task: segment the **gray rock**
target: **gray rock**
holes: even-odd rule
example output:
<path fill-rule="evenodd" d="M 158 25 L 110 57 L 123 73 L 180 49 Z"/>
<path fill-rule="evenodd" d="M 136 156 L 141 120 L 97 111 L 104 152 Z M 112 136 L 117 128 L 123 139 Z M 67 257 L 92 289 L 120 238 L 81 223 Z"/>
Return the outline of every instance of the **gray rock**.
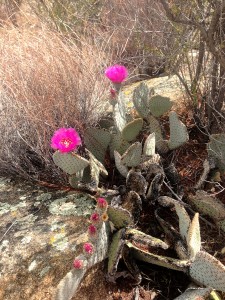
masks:
<path fill-rule="evenodd" d="M 76 255 L 75 251 L 81 247 L 81 243 L 87 240 L 87 236 L 86 232 L 88 225 L 87 216 L 91 214 L 95 203 L 92 197 L 86 194 L 76 193 L 69 195 L 63 191 L 41 189 L 24 183 L 14 184 L 5 180 L 0 180 L 0 250 L 1 254 L 0 259 L 0 299 L 8 300 L 23 299 L 28 300 L 41 299 L 50 300 L 55 291 L 57 284 L 72 267 L 73 260 Z M 36 201 L 39 205 L 34 205 Z"/>

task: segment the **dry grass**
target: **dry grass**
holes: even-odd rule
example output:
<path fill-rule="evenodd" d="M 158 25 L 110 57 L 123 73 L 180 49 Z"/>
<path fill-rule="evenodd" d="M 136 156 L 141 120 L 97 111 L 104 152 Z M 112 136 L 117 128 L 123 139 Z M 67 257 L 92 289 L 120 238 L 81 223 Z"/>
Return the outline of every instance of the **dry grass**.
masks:
<path fill-rule="evenodd" d="M 106 89 L 109 85 L 103 74 L 104 69 L 108 64 L 119 63 L 127 65 L 130 71 L 130 77 L 136 80 L 137 76 L 131 71 L 140 66 L 139 71 L 145 73 L 152 72 L 151 68 L 159 67 L 158 58 L 161 64 L 162 53 L 159 49 L 164 47 L 164 37 L 166 22 L 161 16 L 162 12 L 157 0 L 101 1 L 97 3 L 91 0 L 79 1 L 52 1 L 3 0 L 0 7 L 0 114 L 2 146 L 0 150 L 0 173 L 15 174 L 28 178 L 57 181 L 59 173 L 52 161 L 49 144 L 52 133 L 60 127 L 74 127 L 82 134 L 84 127 L 96 123 L 100 116 L 104 113 L 107 95 Z"/>
<path fill-rule="evenodd" d="M 56 171 L 52 165 L 49 144 L 50 138 L 55 129 L 62 127 L 75 127 L 81 134 L 84 127 L 96 122 L 104 111 L 107 82 L 102 73 L 107 60 L 101 50 L 88 43 L 80 41 L 79 47 L 71 40 L 67 40 L 59 34 L 44 28 L 36 30 L 11 28 L 7 29 L 1 29 L 0 40 L 0 103 L 1 107 L 0 116 L 1 125 L 0 130 L 2 145 L 0 152 L 0 168 L 2 172 L 12 173 L 39 178 L 42 172 L 46 172 L 46 176 L 52 177 Z"/>

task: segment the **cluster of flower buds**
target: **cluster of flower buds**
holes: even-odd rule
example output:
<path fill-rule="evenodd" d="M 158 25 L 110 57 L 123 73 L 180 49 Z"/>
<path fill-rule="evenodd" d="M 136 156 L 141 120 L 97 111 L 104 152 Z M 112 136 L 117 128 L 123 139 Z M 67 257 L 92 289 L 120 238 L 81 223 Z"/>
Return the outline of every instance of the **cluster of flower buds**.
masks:
<path fill-rule="evenodd" d="M 76 257 L 73 263 L 74 268 L 78 270 L 84 269 L 88 264 L 88 259 L 95 251 L 97 245 L 95 245 L 95 244 L 97 240 L 99 228 L 101 227 L 102 223 L 107 221 L 108 219 L 107 211 L 108 203 L 105 198 L 99 198 L 97 199 L 96 210 L 91 214 L 90 219 L 90 225 L 89 225 L 87 230 L 89 239 L 89 241 L 83 244 L 83 254 L 80 255 Z"/>

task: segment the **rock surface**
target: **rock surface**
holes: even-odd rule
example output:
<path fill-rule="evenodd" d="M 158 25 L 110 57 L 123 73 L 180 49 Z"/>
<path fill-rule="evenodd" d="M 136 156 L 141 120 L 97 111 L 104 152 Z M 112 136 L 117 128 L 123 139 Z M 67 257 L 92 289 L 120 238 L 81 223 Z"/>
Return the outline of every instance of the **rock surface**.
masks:
<path fill-rule="evenodd" d="M 177 76 L 176 75 L 173 75 L 169 76 L 164 76 L 147 80 L 145 80 L 141 81 L 147 84 L 149 88 L 153 89 L 155 94 L 160 95 L 166 97 L 170 97 L 173 102 L 174 100 L 175 107 L 172 107 L 178 109 L 183 107 L 185 98 L 185 93 L 184 86 L 182 86 Z M 141 82 L 137 82 L 130 85 L 124 87 L 123 89 L 125 96 L 125 100 L 126 98 L 128 102 L 128 106 L 133 106 L 131 101 L 128 101 L 130 100 L 134 90 L 140 83 Z M 187 84 L 189 81 L 187 77 L 187 79 Z"/>
<path fill-rule="evenodd" d="M 0 178 L 0 249 L 1 253 L 0 260 L 0 299 L 4 300 L 27 299 L 31 300 L 36 299 L 52 299 L 56 287 L 58 283 L 62 278 L 72 267 L 72 263 L 80 244 L 86 240 L 86 231 L 88 224 L 85 216 L 89 216 L 95 205 L 95 200 L 90 196 L 86 194 L 53 190 L 50 191 L 46 189 L 30 185 L 25 182 L 21 183 L 13 183 L 5 178 Z M 86 299 L 80 295 L 78 299 Z"/>

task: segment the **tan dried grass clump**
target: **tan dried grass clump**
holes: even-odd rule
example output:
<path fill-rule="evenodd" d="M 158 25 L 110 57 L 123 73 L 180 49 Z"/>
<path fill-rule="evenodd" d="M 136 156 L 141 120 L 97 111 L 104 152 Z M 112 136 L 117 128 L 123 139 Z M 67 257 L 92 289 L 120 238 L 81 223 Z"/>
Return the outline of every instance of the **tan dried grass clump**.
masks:
<path fill-rule="evenodd" d="M 96 122 L 103 112 L 107 101 L 104 101 L 107 82 L 102 73 L 107 62 L 102 51 L 86 41 L 79 41 L 79 47 L 71 38 L 67 39 L 58 33 L 43 28 L 39 29 L 2 28 L 0 32 L 0 133 L 2 140 L 2 146 L 0 150 L 0 172 L 14 173 L 39 179 L 42 172 L 46 172 L 46 176 L 54 177 L 56 170 L 51 160 L 51 150 L 49 146 L 51 136 L 54 131 L 60 127 L 74 127 L 82 134 L 83 128 Z"/>

